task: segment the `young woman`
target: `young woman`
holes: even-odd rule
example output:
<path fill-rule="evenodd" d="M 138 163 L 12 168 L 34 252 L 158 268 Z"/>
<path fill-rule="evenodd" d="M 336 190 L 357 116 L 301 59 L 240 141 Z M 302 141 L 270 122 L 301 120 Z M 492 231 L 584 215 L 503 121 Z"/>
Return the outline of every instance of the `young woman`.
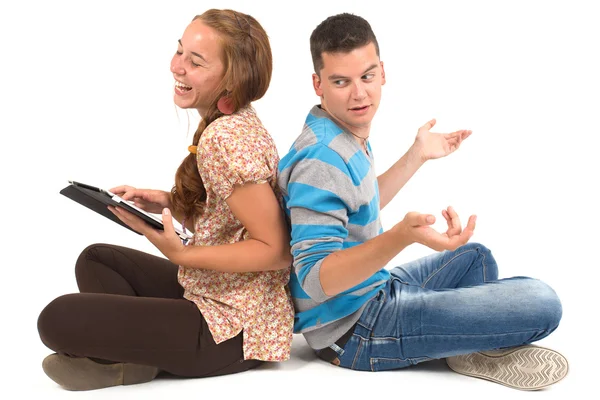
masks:
<path fill-rule="evenodd" d="M 133 215 L 121 209 L 110 208 L 123 222 L 144 235 L 165 255 L 166 259 L 114 245 L 96 244 L 84 249 L 76 264 L 76 278 L 81 293 L 62 296 L 50 303 L 40 314 L 38 325 L 41 341 L 56 353 L 47 356 L 42 365 L 48 376 L 66 389 L 83 390 L 150 381 L 161 371 L 187 377 L 203 377 L 241 372 L 257 366 L 262 361 L 282 361 L 288 359 L 292 340 L 293 308 L 287 286 L 291 261 L 287 229 L 280 205 L 276 177 L 279 158 L 275 145 L 251 106 L 251 102 L 261 98 L 269 86 L 272 69 L 272 58 L 268 36 L 254 17 L 234 11 L 212 9 L 193 19 L 178 42 L 171 64 L 174 80 L 174 102 L 181 108 L 198 110 L 202 118 L 186 157 L 176 173 L 174 186 L 171 192 L 120 186 L 110 190 L 149 212 L 162 213 L 165 231 L 157 231 Z M 185 246 L 174 231 L 171 216 L 194 232 L 193 239 Z"/>

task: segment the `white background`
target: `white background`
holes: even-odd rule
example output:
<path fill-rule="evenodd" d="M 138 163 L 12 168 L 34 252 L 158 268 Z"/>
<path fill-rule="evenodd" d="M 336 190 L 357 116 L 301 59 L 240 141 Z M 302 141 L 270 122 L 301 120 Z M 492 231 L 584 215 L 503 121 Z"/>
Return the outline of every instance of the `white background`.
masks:
<path fill-rule="evenodd" d="M 50 351 L 40 342 L 36 327 L 37 317 L 46 304 L 59 295 L 77 291 L 73 269 L 77 255 L 87 245 L 96 242 L 114 243 L 158 254 L 149 242 L 58 194 L 70 178 L 107 188 L 121 184 L 170 190 L 176 169 L 191 142 L 198 116 L 176 109 L 172 102 L 173 79 L 168 67 L 178 40 L 192 17 L 209 8 L 232 8 L 255 16 L 270 36 L 274 59 L 274 74 L 268 94 L 254 105 L 283 156 L 301 130 L 307 112 L 318 100 L 311 88 L 310 32 L 327 16 L 350 11 L 369 19 L 379 41 L 387 78 L 380 109 L 372 127 L 371 140 L 380 174 L 402 155 L 411 144 L 418 127 L 435 116 L 439 133 L 472 128 L 473 134 L 453 156 L 426 164 L 381 214 L 386 230 L 411 210 L 438 214 L 445 207 L 453 204 L 465 222 L 469 214 L 478 214 L 478 225 L 473 239 L 491 248 L 500 265 L 501 278 L 518 275 L 534 276 L 552 285 L 563 301 L 564 314 L 560 329 L 539 344 L 558 349 L 570 359 L 571 373 L 563 382 L 543 392 L 544 398 L 562 398 L 594 386 L 597 332 L 591 328 L 597 319 L 598 237 L 598 114 L 600 110 L 599 13 L 590 1 L 509 1 L 489 2 L 445 1 L 395 2 L 394 9 L 375 1 L 306 1 L 290 2 L 237 1 L 101 2 L 3 1 L 0 7 L 0 133 L 2 137 L 2 269 L 1 390 L 18 399 L 32 393 L 36 398 L 124 396 L 131 398 L 198 397 L 325 398 L 436 396 L 454 394 L 472 398 L 528 395 L 504 387 L 454 374 L 440 361 L 407 370 L 376 374 L 347 371 L 316 360 L 301 336 L 295 336 L 292 360 L 243 374 L 199 380 L 160 379 L 145 385 L 74 394 L 60 389 L 41 372 L 41 361 Z M 396 256 L 390 267 L 430 252 L 415 244 Z"/>

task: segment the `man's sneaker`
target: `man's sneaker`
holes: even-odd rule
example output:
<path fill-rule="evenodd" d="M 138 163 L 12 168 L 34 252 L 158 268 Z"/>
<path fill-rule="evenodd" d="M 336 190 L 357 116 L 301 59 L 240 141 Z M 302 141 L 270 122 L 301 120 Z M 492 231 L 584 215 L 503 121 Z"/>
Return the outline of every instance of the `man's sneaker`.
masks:
<path fill-rule="evenodd" d="M 51 354 L 43 360 L 42 366 L 44 371 L 50 378 L 63 387 L 68 390 L 90 390 L 119 385 L 127 385 L 148 382 L 155 378 L 159 371 L 156 367 L 127 363 L 122 363 L 102 364 L 85 357 L 74 357 L 58 354 Z"/>
<path fill-rule="evenodd" d="M 559 353 L 549 349 L 531 345 L 523 346 L 500 350 L 473 353 L 446 358 L 447 365 L 456 372 L 466 375 L 489 380 L 498 383 L 520 390 L 537 390 L 553 384 L 563 379 L 568 374 L 568 363 L 565 357 Z"/>

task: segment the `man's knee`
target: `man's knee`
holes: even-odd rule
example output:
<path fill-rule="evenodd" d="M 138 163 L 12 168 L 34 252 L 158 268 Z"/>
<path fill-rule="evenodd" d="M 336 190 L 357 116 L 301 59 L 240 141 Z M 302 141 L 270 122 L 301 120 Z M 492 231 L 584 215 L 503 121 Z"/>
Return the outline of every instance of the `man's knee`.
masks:
<path fill-rule="evenodd" d="M 480 243 L 474 242 L 470 242 L 460 247 L 457 251 L 476 251 L 481 258 L 481 262 L 485 270 L 485 274 L 484 278 L 486 282 L 498 280 L 498 267 L 496 262 L 492 254 L 491 250 L 484 245 Z"/>
<path fill-rule="evenodd" d="M 491 258 L 491 250 L 490 250 L 484 245 L 480 243 L 476 242 L 469 242 L 459 248 L 458 250 L 463 250 L 468 251 L 473 250 Z"/>
<path fill-rule="evenodd" d="M 559 298 L 554 290 L 547 284 L 537 279 L 526 277 L 515 277 L 505 280 L 512 285 L 509 294 L 513 310 L 519 310 L 518 315 L 524 320 L 531 321 L 532 327 L 547 334 L 555 330 L 559 325 L 562 315 L 562 306 Z"/>
<path fill-rule="evenodd" d="M 554 331 L 558 326 L 562 317 L 562 304 L 556 292 L 547 284 L 539 280 L 533 280 L 536 284 L 533 292 L 536 299 L 539 318 L 541 323 L 549 333 L 550 332 Z"/>

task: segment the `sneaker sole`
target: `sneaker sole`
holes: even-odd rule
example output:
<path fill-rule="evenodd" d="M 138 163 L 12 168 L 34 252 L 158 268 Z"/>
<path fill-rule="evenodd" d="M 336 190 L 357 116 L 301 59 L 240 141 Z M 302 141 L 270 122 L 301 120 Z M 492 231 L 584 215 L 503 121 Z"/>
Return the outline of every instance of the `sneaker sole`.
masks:
<path fill-rule="evenodd" d="M 156 367 L 125 363 L 105 364 L 101 364 L 84 357 L 80 358 L 76 358 L 58 354 L 51 354 L 43 360 L 42 366 L 45 373 L 54 381 L 67 390 L 79 391 L 84 390 L 91 390 L 120 385 L 127 385 L 148 382 L 155 378 L 159 371 Z"/>
<path fill-rule="evenodd" d="M 568 374 L 568 363 L 565 357 L 553 350 L 535 346 L 523 346 L 498 355 L 478 353 L 474 353 L 446 358 L 448 366 L 457 373 L 488 380 L 513 388 L 521 390 L 538 390 L 558 382 Z"/>

